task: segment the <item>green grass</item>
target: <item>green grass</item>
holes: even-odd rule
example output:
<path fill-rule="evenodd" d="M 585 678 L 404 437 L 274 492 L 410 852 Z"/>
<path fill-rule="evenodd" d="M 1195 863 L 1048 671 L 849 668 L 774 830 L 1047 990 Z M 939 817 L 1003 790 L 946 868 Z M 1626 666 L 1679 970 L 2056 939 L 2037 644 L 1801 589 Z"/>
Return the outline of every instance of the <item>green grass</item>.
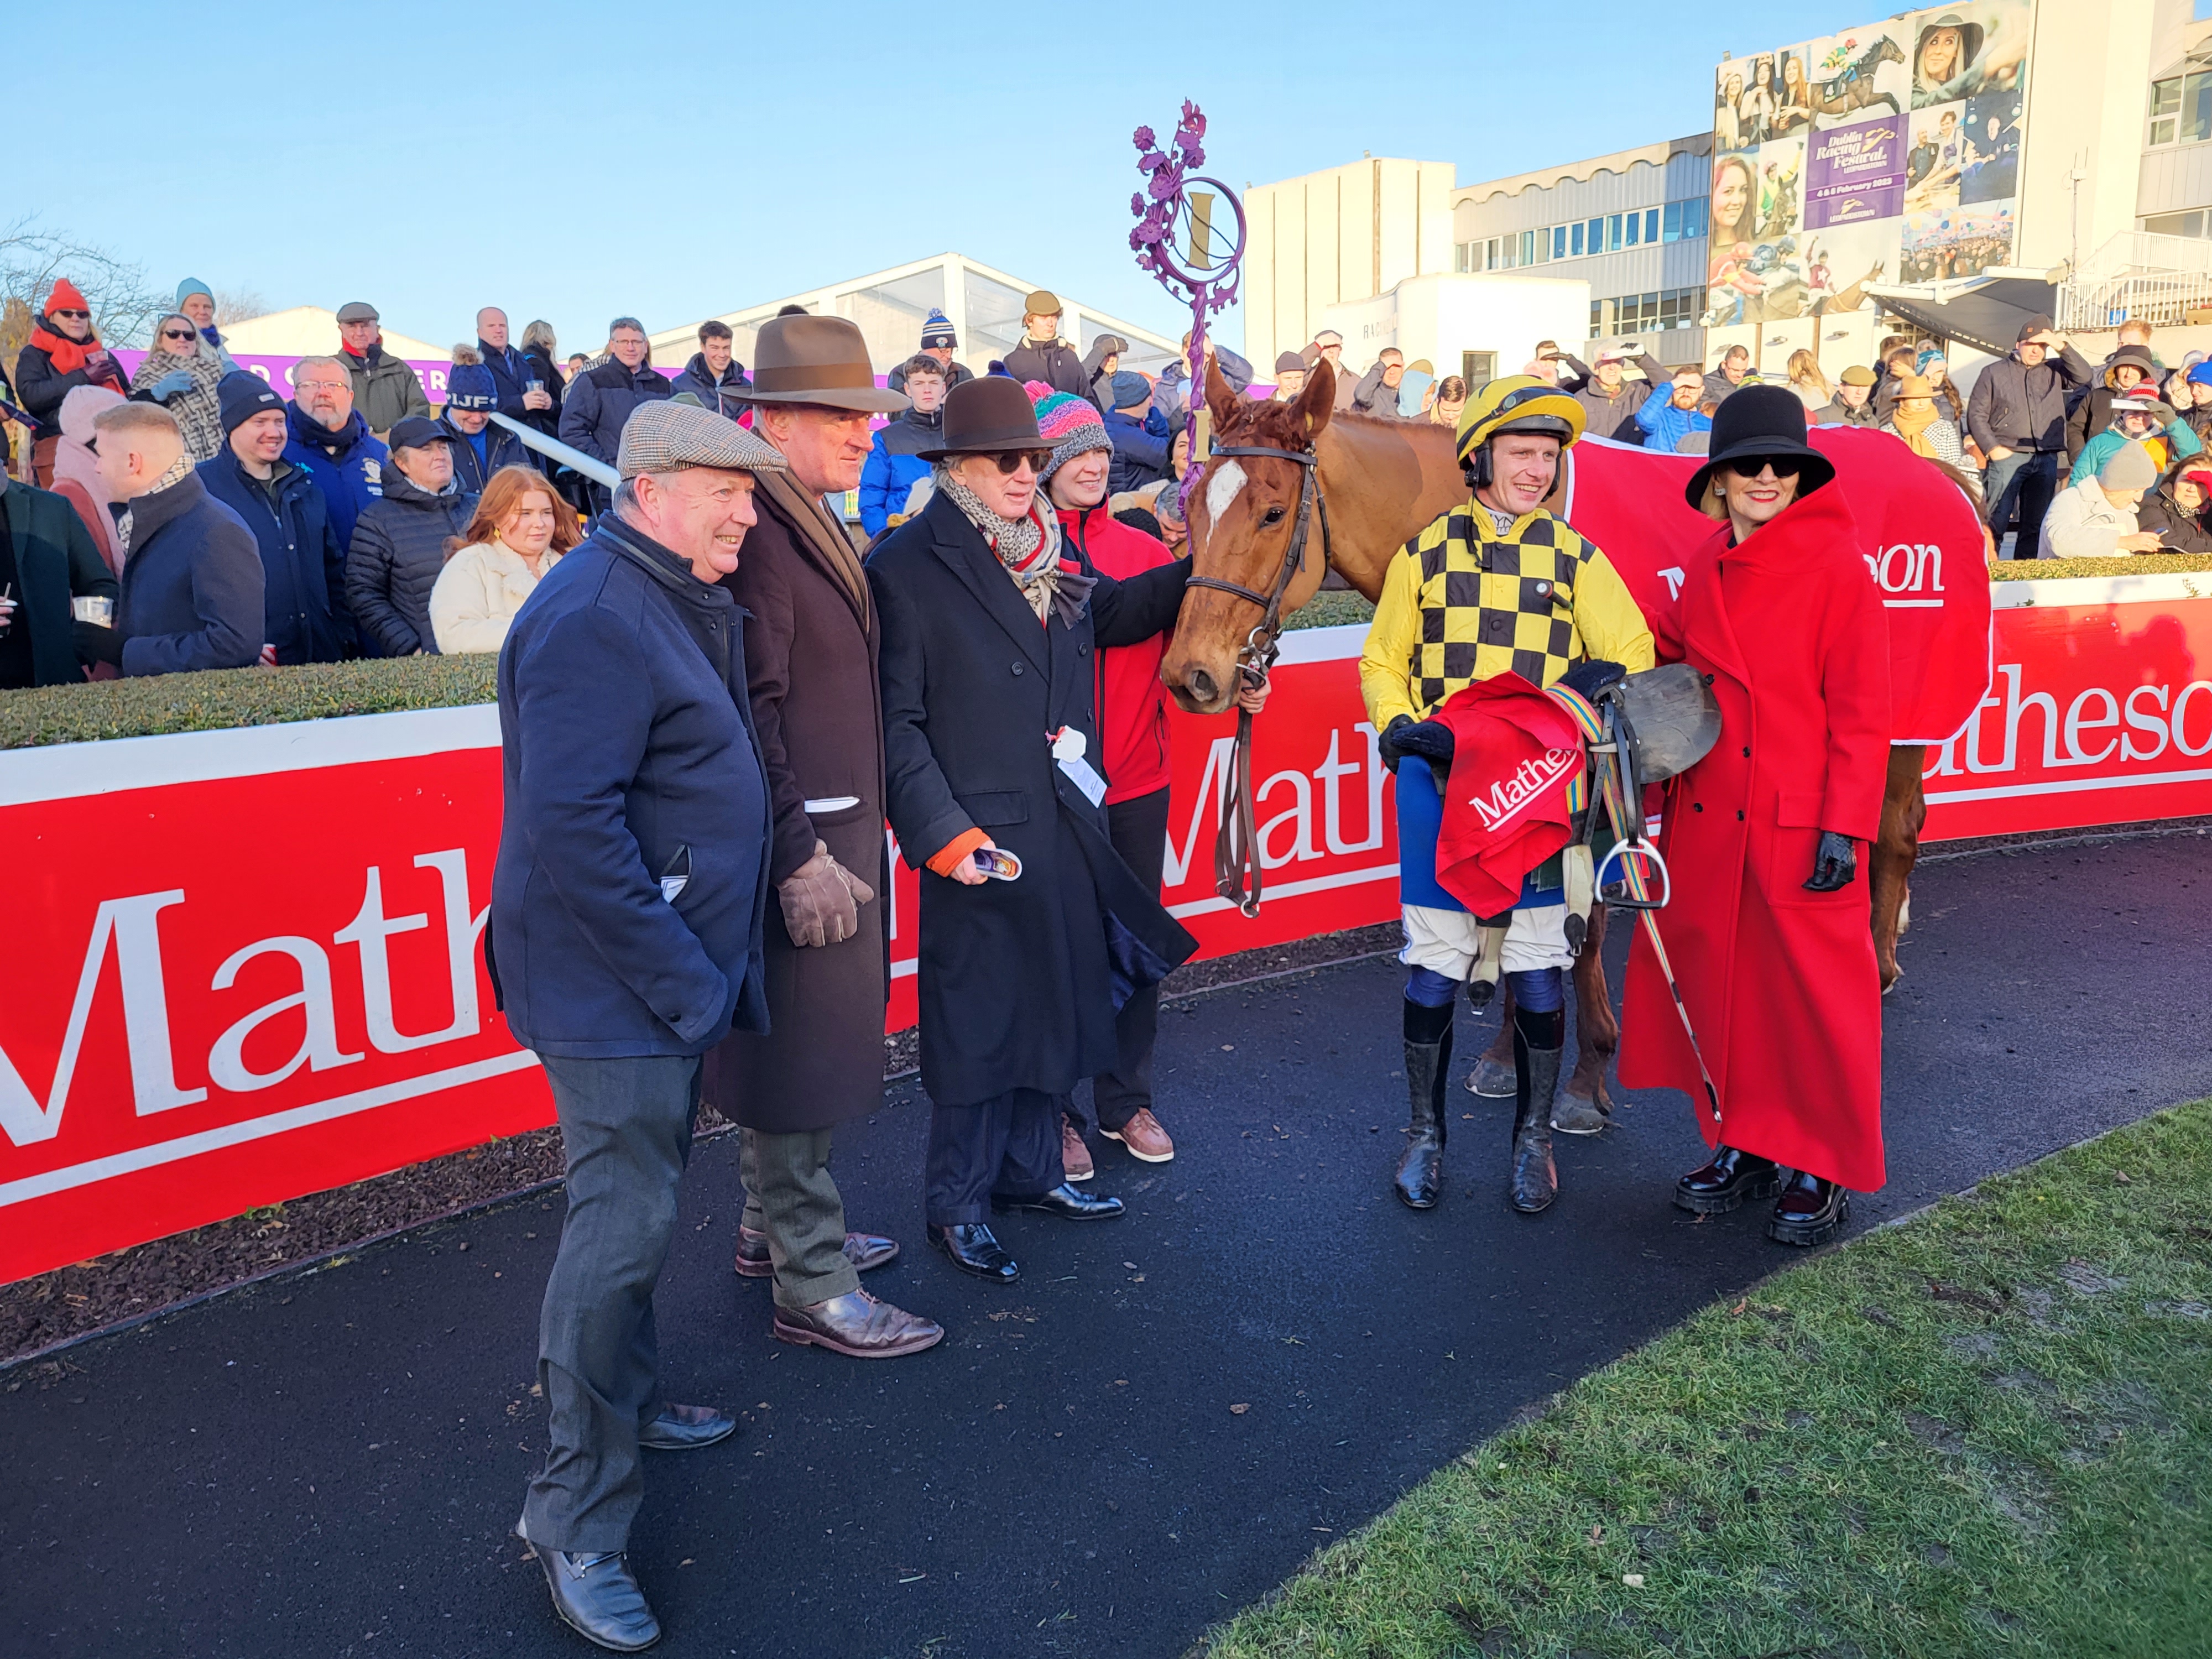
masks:
<path fill-rule="evenodd" d="M 1323 1552 L 1267 1602 L 1218 1627 L 1197 1650 L 1215 1659 L 1408 1659 L 1425 1656 L 2098 1656 L 2177 1659 L 2212 1651 L 2212 1102 L 2197 1102 L 2111 1133 L 1781 1273 L 1739 1302 L 1717 1306 L 1556 1397 L 1548 1410 L 1437 1473 L 1363 1532 Z"/>
<path fill-rule="evenodd" d="M 471 654 L 355 661 L 340 664 L 214 671 L 0 692 L 0 750 L 488 702 L 495 699 L 496 655 Z"/>

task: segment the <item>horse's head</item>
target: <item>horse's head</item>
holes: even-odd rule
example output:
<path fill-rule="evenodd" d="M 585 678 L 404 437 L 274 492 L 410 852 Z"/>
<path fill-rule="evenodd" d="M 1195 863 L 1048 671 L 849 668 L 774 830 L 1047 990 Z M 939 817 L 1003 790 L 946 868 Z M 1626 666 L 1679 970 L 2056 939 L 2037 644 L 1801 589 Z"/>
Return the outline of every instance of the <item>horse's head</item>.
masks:
<path fill-rule="evenodd" d="M 1290 552 L 1308 467 L 1291 459 L 1268 456 L 1227 457 L 1210 457 L 1190 496 L 1188 515 L 1193 573 L 1266 597 L 1274 591 Z M 1229 709 L 1238 690 L 1237 654 L 1264 617 L 1261 601 L 1219 588 L 1193 586 L 1185 595 L 1176 632 L 1160 671 L 1163 681 L 1186 712 L 1212 714 Z M 1335 393 L 1335 375 L 1326 358 L 1316 361 L 1299 396 L 1289 404 L 1238 398 L 1209 361 L 1205 388 L 1215 448 L 1255 447 L 1310 453 L 1329 418 Z M 1309 527 L 1304 561 L 1285 591 L 1280 615 L 1288 617 L 1316 592 L 1326 568 L 1318 504 Z"/>
<path fill-rule="evenodd" d="M 1877 63 L 1892 63 L 1902 64 L 1907 61 L 1901 47 L 1894 39 L 1886 34 L 1877 43 L 1875 57 Z"/>

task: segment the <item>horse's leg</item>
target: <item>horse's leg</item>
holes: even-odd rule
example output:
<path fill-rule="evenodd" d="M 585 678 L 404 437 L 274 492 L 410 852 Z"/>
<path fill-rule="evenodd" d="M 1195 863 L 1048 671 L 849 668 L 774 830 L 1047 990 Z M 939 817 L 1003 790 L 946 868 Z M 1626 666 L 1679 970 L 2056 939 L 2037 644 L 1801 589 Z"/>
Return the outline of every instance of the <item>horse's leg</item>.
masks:
<path fill-rule="evenodd" d="M 1613 1106 L 1607 1081 L 1607 1070 L 1620 1044 L 1620 1025 L 1611 1001 L 1601 952 L 1605 935 L 1606 909 L 1602 904 L 1592 904 L 1586 940 L 1571 971 L 1576 999 L 1578 1060 L 1555 1114 L 1561 1123 L 1585 1122 L 1598 1127 Z"/>
<path fill-rule="evenodd" d="M 1873 933 L 1882 991 L 1887 994 L 1903 974 L 1896 955 L 1898 939 L 1905 925 L 1905 914 L 1909 897 L 1909 878 L 1917 856 L 1919 834 L 1927 812 L 1922 775 L 1924 763 L 1924 745 L 1893 745 L 1891 751 L 1877 840 L 1871 851 L 1870 896 Z"/>
<path fill-rule="evenodd" d="M 1478 1060 L 1466 1083 L 1469 1091 L 1486 1098 L 1512 1098 L 1517 1092 L 1513 1039 L 1515 1002 L 1510 985 L 1501 982 L 1495 1001 L 1501 1015 L 1498 1036 Z"/>

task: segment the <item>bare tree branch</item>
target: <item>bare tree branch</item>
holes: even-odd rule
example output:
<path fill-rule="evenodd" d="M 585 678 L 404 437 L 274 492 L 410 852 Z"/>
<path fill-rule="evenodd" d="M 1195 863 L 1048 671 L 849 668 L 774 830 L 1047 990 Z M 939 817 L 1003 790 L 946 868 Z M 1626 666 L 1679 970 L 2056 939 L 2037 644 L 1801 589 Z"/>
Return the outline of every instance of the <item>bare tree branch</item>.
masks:
<path fill-rule="evenodd" d="M 102 342 L 112 348 L 141 345 L 149 337 L 151 322 L 168 307 L 168 296 L 150 285 L 143 267 L 66 233 L 45 229 L 33 215 L 0 227 L 0 310 L 11 300 L 19 300 L 36 316 L 56 279 L 67 276 L 83 292 Z"/>

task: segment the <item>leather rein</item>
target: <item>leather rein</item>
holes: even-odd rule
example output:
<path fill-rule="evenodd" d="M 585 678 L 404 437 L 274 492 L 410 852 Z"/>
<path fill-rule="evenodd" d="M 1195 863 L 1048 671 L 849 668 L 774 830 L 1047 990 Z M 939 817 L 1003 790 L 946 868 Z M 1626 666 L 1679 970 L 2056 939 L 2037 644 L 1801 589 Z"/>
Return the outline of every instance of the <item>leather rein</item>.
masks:
<path fill-rule="evenodd" d="M 1280 568 L 1269 592 L 1222 579 L 1192 574 L 1186 586 L 1223 591 L 1259 607 L 1262 614 L 1237 654 L 1240 690 L 1263 690 L 1279 653 L 1282 604 L 1289 586 L 1305 563 L 1310 525 L 1318 513 L 1324 566 L 1331 549 L 1327 507 L 1317 484 L 1317 459 L 1312 452 L 1260 446 L 1213 447 L 1212 458 L 1281 458 L 1303 468 L 1298 508 Z M 1240 708 L 1231 775 L 1219 800 L 1215 856 L 1217 896 L 1235 902 L 1246 919 L 1257 917 L 1264 884 L 1255 842 L 1255 811 L 1251 778 L 1252 714 Z"/>

